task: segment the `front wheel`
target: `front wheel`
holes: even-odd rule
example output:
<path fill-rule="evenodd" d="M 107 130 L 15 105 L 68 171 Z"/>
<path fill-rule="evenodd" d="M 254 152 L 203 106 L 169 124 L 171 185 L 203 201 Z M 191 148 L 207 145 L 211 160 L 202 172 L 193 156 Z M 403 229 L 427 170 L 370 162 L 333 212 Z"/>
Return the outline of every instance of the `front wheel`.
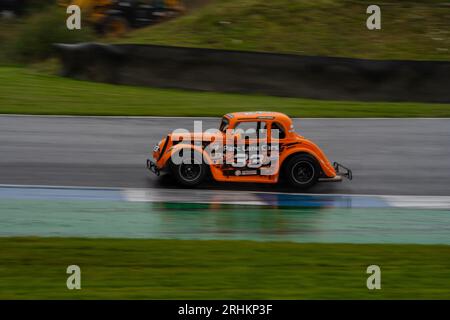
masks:
<path fill-rule="evenodd" d="M 306 189 L 311 187 L 317 183 L 320 173 L 320 167 L 316 159 L 310 155 L 304 154 L 299 154 L 289 159 L 287 164 L 285 168 L 285 174 L 288 180 L 291 185 L 297 188 Z"/>
<path fill-rule="evenodd" d="M 198 160 L 186 161 L 179 164 L 174 164 L 171 160 L 170 165 L 171 171 L 176 180 L 182 185 L 187 187 L 191 187 L 199 185 L 204 179 L 206 175 L 207 171 L 206 165 L 202 162 L 201 158 Z M 196 153 L 194 153 L 194 157 L 201 156 Z"/>

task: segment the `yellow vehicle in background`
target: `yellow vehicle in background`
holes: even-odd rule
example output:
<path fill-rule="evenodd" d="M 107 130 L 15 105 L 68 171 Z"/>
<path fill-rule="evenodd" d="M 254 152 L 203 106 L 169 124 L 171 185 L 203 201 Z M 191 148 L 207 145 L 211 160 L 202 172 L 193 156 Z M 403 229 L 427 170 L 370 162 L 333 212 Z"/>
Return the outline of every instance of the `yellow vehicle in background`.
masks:
<path fill-rule="evenodd" d="M 83 19 L 94 25 L 96 30 L 100 33 L 107 35 L 121 35 L 127 32 L 131 28 L 138 28 L 159 22 L 179 15 L 186 10 L 183 4 L 180 0 L 59 0 L 60 5 L 67 6 L 71 4 L 78 5 L 81 10 Z"/>

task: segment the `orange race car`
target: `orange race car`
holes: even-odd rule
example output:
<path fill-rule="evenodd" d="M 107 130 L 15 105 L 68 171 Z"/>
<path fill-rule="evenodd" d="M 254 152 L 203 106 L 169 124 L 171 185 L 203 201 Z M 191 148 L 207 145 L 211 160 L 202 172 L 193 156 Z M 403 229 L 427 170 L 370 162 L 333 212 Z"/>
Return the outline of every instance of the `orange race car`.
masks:
<path fill-rule="evenodd" d="M 222 119 L 219 129 L 210 129 L 205 132 L 197 130 L 191 132 L 178 128 L 158 143 L 153 150 L 154 161 L 147 159 L 147 169 L 159 175 L 162 170 L 170 172 L 181 185 L 188 186 L 194 186 L 199 184 L 210 174 L 215 181 L 266 183 L 277 183 L 282 177 L 295 187 L 303 189 L 309 188 L 320 181 L 331 182 L 341 181 L 343 176 L 352 180 L 352 171 L 336 162 L 332 165 L 323 152 L 316 144 L 296 133 L 292 121 L 287 115 L 276 112 L 238 112 L 225 115 Z"/>

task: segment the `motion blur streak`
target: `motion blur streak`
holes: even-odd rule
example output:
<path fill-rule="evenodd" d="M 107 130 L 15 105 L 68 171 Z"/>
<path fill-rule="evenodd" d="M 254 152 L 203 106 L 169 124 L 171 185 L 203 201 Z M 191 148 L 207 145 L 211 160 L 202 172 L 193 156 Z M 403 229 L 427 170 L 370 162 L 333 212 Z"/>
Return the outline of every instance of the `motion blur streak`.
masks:
<path fill-rule="evenodd" d="M 192 129 L 194 118 L 154 118 L 62 117 L 0 116 L 0 182 L 3 186 L 0 193 L 0 236 L 20 235 L 197 239 L 240 239 L 315 242 L 450 244 L 449 197 L 450 161 L 450 119 L 296 119 L 295 125 L 298 132 L 322 145 L 330 159 L 343 162 L 353 169 L 355 179 L 351 183 L 325 184 L 311 190 L 311 194 L 298 194 L 284 186 L 225 185 L 211 182 L 195 190 L 178 189 L 170 178 L 159 180 L 145 170 L 145 162 L 154 144 L 172 129 L 181 128 Z M 220 119 L 196 118 L 204 121 L 203 128 L 216 128 Z M 50 185 L 55 187 L 8 186 L 4 184 Z M 83 188 L 75 186 L 102 187 L 98 188 Z"/>
<path fill-rule="evenodd" d="M 218 128 L 219 119 L 205 118 L 153 118 L 65 117 L 1 116 L 0 121 L 0 184 L 27 184 L 81 186 L 151 188 L 177 188 L 171 179 L 158 179 L 145 170 L 145 160 L 149 155 L 154 144 L 173 129 L 182 128 L 193 130 L 193 120 L 203 120 L 203 128 Z M 319 184 L 309 192 L 316 193 L 450 196 L 450 160 L 450 119 L 296 119 L 294 123 L 298 132 L 319 144 L 331 160 L 344 163 L 354 171 L 354 181 L 336 184 Z M 297 192 L 282 185 L 234 185 L 212 183 L 203 185 L 204 189 L 220 189 Z"/>
<path fill-rule="evenodd" d="M 450 197 L 319 195 L 250 192 L 246 194 L 230 191 L 206 191 L 187 193 L 183 190 L 165 189 L 135 189 L 55 187 L 47 186 L 34 187 L 26 186 L 0 186 L 0 236 L 118 237 L 123 238 L 200 239 L 241 239 L 267 241 L 381 243 L 450 244 Z"/>
<path fill-rule="evenodd" d="M 439 209 L 450 209 L 450 196 L 402 196 L 380 195 L 361 195 L 288 193 L 266 192 L 247 192 L 219 190 L 191 190 L 187 191 L 183 189 L 163 189 L 149 188 L 145 189 L 129 188 L 122 189 L 118 188 L 94 188 L 43 186 L 0 185 L 0 199 L 47 200 L 106 201 L 153 202 L 212 204 L 226 204 L 283 207 L 295 207 L 299 208 L 306 207 L 331 208 L 389 208 L 393 207 L 408 208 Z"/>

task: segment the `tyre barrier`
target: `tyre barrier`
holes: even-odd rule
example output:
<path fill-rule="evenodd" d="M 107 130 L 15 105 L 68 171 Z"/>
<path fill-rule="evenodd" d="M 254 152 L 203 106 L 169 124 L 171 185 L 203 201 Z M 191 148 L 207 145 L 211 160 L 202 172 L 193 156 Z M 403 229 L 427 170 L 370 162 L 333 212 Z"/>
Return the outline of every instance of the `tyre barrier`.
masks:
<path fill-rule="evenodd" d="M 450 103 L 450 61 L 423 61 L 375 60 L 265 53 L 149 45 L 82 43 L 80 44 L 55 44 L 57 54 L 62 62 L 62 75 L 78 79 L 119 84 L 225 92 L 337 100 L 384 101 L 409 101 Z"/>

